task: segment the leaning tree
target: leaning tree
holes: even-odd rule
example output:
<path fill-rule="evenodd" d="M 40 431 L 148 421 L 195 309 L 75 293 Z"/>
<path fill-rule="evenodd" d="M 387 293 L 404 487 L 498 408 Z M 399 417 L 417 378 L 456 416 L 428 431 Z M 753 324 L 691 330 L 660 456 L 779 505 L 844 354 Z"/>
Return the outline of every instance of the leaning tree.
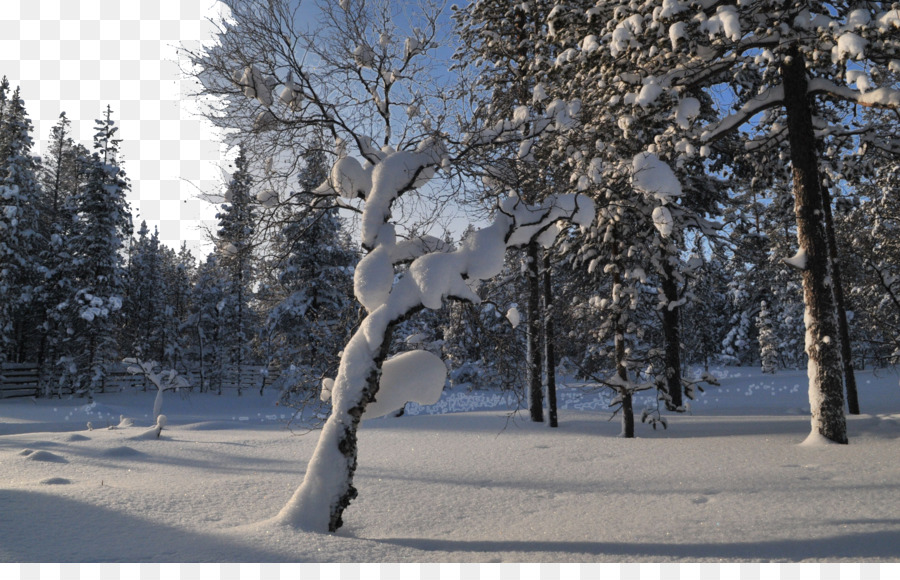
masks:
<path fill-rule="evenodd" d="M 395 24 L 396 8 L 389 2 L 346 1 L 320 4 L 321 26 L 314 32 L 302 30 L 296 6 L 285 0 L 224 1 L 231 14 L 223 22 L 218 44 L 190 54 L 206 95 L 223 99 L 225 116 L 212 115 L 219 124 L 239 130 L 249 158 L 267 166 L 266 157 L 275 158 L 265 174 L 289 173 L 296 168 L 295 160 L 322 129 L 334 136 L 336 160 L 326 180 L 313 191 L 320 209 L 342 206 L 358 213 L 363 257 L 354 271 L 354 292 L 366 315 L 343 350 L 336 378 L 323 381 L 323 396 L 333 404 L 301 486 L 275 519 L 280 523 L 314 531 L 338 530 L 344 510 L 357 493 L 352 482 L 357 463 L 357 431 L 360 419 L 392 412 L 409 400 L 432 402 L 440 396 L 447 370 L 440 358 L 426 351 L 412 351 L 388 358 L 394 327 L 423 308 L 438 309 L 447 299 L 479 303 L 474 284 L 501 272 L 506 248 L 551 243 L 566 221 L 586 226 L 594 217 L 591 200 L 573 195 L 550 196 L 533 206 L 512 195 L 496 207 L 492 225 L 469 235 L 454 252 L 436 237 L 412 234 L 414 228 L 404 227 L 404 202 L 427 203 L 432 179 L 439 170 L 450 171 L 474 151 L 503 142 L 532 140 L 547 132 L 568 128 L 567 104 L 558 100 L 539 115 L 528 111 L 509 120 L 495 118 L 455 139 L 449 136 L 448 104 L 428 77 L 428 64 L 435 49 L 439 6 L 429 4 L 406 15 L 414 23 L 405 29 Z"/>

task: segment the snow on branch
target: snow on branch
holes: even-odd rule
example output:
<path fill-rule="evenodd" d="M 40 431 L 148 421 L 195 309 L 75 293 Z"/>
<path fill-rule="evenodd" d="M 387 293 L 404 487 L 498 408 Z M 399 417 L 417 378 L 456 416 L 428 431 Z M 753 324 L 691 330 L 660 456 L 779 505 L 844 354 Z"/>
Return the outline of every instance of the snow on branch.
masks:
<path fill-rule="evenodd" d="M 900 109 L 900 90 L 884 87 L 863 92 L 846 87 L 837 85 L 828 79 L 820 78 L 814 78 L 809 81 L 809 94 L 825 94 L 843 100 L 857 103 L 862 106 L 884 109 Z"/>
<path fill-rule="evenodd" d="M 154 403 L 153 415 L 155 419 L 161 416 L 162 400 L 164 390 L 171 390 L 189 387 L 190 385 L 185 377 L 178 375 L 177 371 L 173 369 L 156 372 L 153 370 L 161 365 L 155 361 L 144 361 L 134 358 L 127 358 L 122 361 L 129 365 L 126 370 L 132 374 L 142 374 L 156 386 L 158 390 Z"/>
<path fill-rule="evenodd" d="M 761 111 L 780 105 L 784 98 L 784 91 L 781 85 L 768 88 L 745 103 L 734 113 L 713 124 L 701 134 L 701 141 L 706 142 L 714 141 L 735 130 Z"/>
<path fill-rule="evenodd" d="M 528 243 L 547 232 L 558 220 L 566 220 L 583 227 L 590 226 L 594 216 L 593 202 L 587 197 L 572 195 L 550 196 L 543 204 L 530 206 L 515 198 L 505 200 L 491 225 L 468 235 L 456 251 L 427 253 L 415 259 L 405 274 L 396 279 L 391 257 L 395 245 L 393 225 L 387 222 L 388 214 L 381 213 L 390 202 L 382 201 L 366 208 L 367 213 L 374 207 L 382 222 L 373 234 L 374 221 L 369 222 L 370 241 L 375 247 L 357 267 L 355 282 L 358 298 L 370 312 L 344 349 L 336 379 L 327 383 L 333 411 L 325 425 L 301 486 L 275 519 L 279 523 L 314 531 L 336 530 L 342 523 L 341 514 L 357 493 L 351 481 L 356 467 L 355 433 L 358 422 L 373 404 L 372 414 L 382 414 L 395 409 L 408 399 L 430 401 L 440 394 L 447 371 L 440 359 L 427 354 L 403 355 L 384 361 L 392 327 L 422 308 L 439 308 L 445 299 L 460 299 L 477 303 L 481 300 L 469 285 L 473 281 L 493 277 L 501 272 L 506 248 L 512 245 Z M 390 190 L 383 192 L 385 201 L 396 197 L 409 180 L 412 163 L 424 161 L 411 154 L 391 154 L 376 169 L 373 191 L 378 185 Z M 392 168 L 398 175 L 387 175 Z M 388 163 L 397 155 L 395 163 Z"/>

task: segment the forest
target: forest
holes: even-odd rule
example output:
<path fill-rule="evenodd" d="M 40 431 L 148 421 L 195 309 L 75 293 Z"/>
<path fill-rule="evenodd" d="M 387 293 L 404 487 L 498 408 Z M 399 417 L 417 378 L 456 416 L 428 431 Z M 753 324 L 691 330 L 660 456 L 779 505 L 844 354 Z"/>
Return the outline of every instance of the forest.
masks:
<path fill-rule="evenodd" d="M 866 393 L 855 384 L 855 370 L 895 366 L 900 351 L 900 11 L 895 4 L 655 2 L 478 1 L 448 8 L 428 2 L 401 10 L 391 3 L 353 0 L 321 4 L 318 28 L 304 28 L 293 2 L 224 0 L 218 42 L 189 53 L 213 122 L 228 129 L 237 154 L 211 238 L 215 250 L 203 258 L 161 244 L 157 233 L 134 224 L 126 198 L 129 188 L 114 112 L 102 110 L 91 149 L 72 139 L 62 113 L 47 150 L 36 153 L 26 104 L 4 78 L 0 95 L 0 362 L 37 364 L 43 396 L 101 393 L 110 369 L 129 356 L 202 377 L 194 389 L 221 393 L 223 377 L 247 365 L 263 366 L 292 406 L 330 400 L 331 416 L 309 470 L 340 453 L 348 462 L 340 484 L 302 487 L 278 517 L 299 527 L 337 530 L 343 510 L 355 496 L 356 426 L 370 404 L 381 414 L 402 412 L 407 391 L 382 377 L 423 373 L 426 391 L 453 386 L 516 392 L 534 422 L 557 423 L 556 376 L 578 377 L 615 393 L 609 411 L 620 417 L 623 437 L 635 437 L 635 420 L 665 427 L 667 416 L 687 412 L 700 390 L 716 384 L 711 365 L 747 366 L 771 373 L 807 368 L 813 432 L 836 443 L 847 443 L 845 415 L 865 411 Z M 461 207 L 473 225 L 453 229 L 443 215 L 448 206 Z M 341 488 L 323 514 L 308 512 L 318 494 Z M 635 409 L 634 396 L 653 391 L 655 404 Z"/>

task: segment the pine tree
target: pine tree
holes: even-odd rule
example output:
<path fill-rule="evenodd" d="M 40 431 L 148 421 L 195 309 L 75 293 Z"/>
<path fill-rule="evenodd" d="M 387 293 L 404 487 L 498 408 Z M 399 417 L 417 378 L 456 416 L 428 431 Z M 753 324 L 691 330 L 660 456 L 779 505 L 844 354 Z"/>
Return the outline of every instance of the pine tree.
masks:
<path fill-rule="evenodd" d="M 219 263 L 220 257 L 214 253 L 207 256 L 206 260 L 199 265 L 193 277 L 190 295 L 190 311 L 186 325 L 193 337 L 193 346 L 188 355 L 189 360 L 199 369 L 201 393 L 214 389 L 221 394 L 223 376 L 227 359 L 227 350 L 224 339 L 226 323 L 224 314 L 225 300 L 226 276 Z"/>
<path fill-rule="evenodd" d="M 90 159 L 84 160 L 85 184 L 71 200 L 72 210 L 78 217 L 68 244 L 72 257 L 72 295 L 64 302 L 66 331 L 71 337 L 67 348 L 70 361 L 66 368 L 76 373 L 76 382 L 87 381 L 80 385 L 90 396 L 97 386 L 103 386 L 108 366 L 118 359 L 116 330 L 121 323 L 121 311 L 126 292 L 126 275 L 123 250 L 132 233 L 130 210 L 126 197 L 130 184 L 120 164 L 117 134 L 111 108 L 107 107 L 103 118 L 97 121 L 93 152 Z"/>
<path fill-rule="evenodd" d="M 517 117 L 524 120 L 533 114 L 543 114 L 546 107 L 536 73 L 552 54 L 552 47 L 543 40 L 552 3 L 542 0 L 521 4 L 490 0 L 471 3 L 454 14 L 457 29 L 463 41 L 462 47 L 455 56 L 461 69 L 471 66 L 475 69 L 474 87 L 468 88 L 471 103 L 479 93 L 485 95 L 477 105 L 475 119 Z M 555 361 L 553 355 L 553 326 L 550 318 L 552 265 L 545 257 L 546 249 L 536 242 L 525 250 L 523 258 L 526 287 L 522 302 L 526 335 L 526 377 L 529 413 L 533 422 L 544 421 L 544 387 L 555 401 Z M 497 199 L 513 191 L 527 203 L 538 203 L 548 195 L 571 189 L 569 184 L 557 170 L 559 158 L 551 160 L 554 150 L 546 146 L 542 135 L 510 147 L 492 149 L 475 164 L 475 172 L 490 176 L 490 185 L 484 195 L 489 206 L 495 205 Z M 556 410 L 550 409 L 550 425 L 556 427 Z"/>
<path fill-rule="evenodd" d="M 36 178 L 37 164 L 31 155 L 32 139 L 32 127 L 18 89 L 7 99 L 8 84 L 5 77 L 0 84 L 0 361 L 5 359 L 22 362 L 31 350 L 36 349 L 40 339 L 37 331 L 42 324 L 41 307 L 47 269 L 42 261 L 46 256 L 46 242 L 40 223 L 40 188 Z"/>
<path fill-rule="evenodd" d="M 335 375 L 338 361 L 337 353 L 346 340 L 346 332 L 354 326 L 357 311 L 353 298 L 353 269 L 359 257 L 352 247 L 336 208 L 319 209 L 314 205 L 315 197 L 308 193 L 328 180 L 328 162 L 321 148 L 313 147 L 304 159 L 305 164 L 298 177 L 299 192 L 291 196 L 291 203 L 281 207 L 277 220 L 280 227 L 272 248 L 272 267 L 275 277 L 267 291 L 270 304 L 264 331 L 269 360 L 282 369 L 283 387 L 289 392 L 303 393 L 316 392 L 323 377 Z"/>
<path fill-rule="evenodd" d="M 229 184 L 226 196 L 229 201 L 216 216 L 219 221 L 217 233 L 217 242 L 221 257 L 220 264 L 226 275 L 221 315 L 225 320 L 223 341 L 226 349 L 229 371 L 234 372 L 239 376 L 244 365 L 248 364 L 251 351 L 249 346 L 254 334 L 254 314 L 250 305 L 254 272 L 253 255 L 256 214 L 255 201 L 251 194 L 252 180 L 242 149 L 235 162 L 236 169 Z M 239 384 L 238 395 L 243 393 Z"/>

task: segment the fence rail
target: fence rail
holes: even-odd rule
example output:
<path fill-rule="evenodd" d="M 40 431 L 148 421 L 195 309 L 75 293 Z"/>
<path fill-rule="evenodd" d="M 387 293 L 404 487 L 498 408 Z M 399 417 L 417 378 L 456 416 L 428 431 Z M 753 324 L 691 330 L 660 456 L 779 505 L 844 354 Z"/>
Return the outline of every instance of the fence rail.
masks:
<path fill-rule="evenodd" d="M 4 398 L 26 396 L 34 396 L 38 394 L 39 390 L 39 372 L 38 365 L 33 363 L 5 363 L 0 366 L 0 398 Z"/>
<path fill-rule="evenodd" d="M 16 397 L 32 397 L 45 393 L 51 396 L 72 395 L 75 390 L 71 385 L 59 386 L 59 378 L 51 376 L 41 377 L 39 365 L 35 363 L 2 363 L 0 367 L 0 399 Z M 277 371 L 267 370 L 265 366 L 249 365 L 241 367 L 240 374 L 235 367 L 215 370 L 209 369 L 204 372 L 209 390 L 218 390 L 219 382 L 223 390 L 237 389 L 244 390 L 262 390 L 277 378 Z M 155 389 L 149 380 L 141 374 L 133 374 L 127 371 L 127 365 L 117 363 L 111 366 L 102 384 L 96 391 L 119 391 L 129 389 Z M 178 373 L 188 379 L 191 389 L 202 389 L 199 368 Z"/>

